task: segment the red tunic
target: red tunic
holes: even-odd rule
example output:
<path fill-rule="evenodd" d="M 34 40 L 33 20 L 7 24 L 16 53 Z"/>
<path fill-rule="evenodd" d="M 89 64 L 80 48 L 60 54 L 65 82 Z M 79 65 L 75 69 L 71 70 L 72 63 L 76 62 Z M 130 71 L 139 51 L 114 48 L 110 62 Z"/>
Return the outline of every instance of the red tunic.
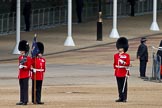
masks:
<path fill-rule="evenodd" d="M 115 76 L 118 77 L 125 77 L 127 72 L 126 68 L 124 68 L 124 66 L 129 66 L 130 64 L 130 58 L 129 54 L 125 53 L 121 54 L 117 53 L 114 55 L 114 62 Z M 123 64 L 119 62 L 120 59 L 124 61 L 126 63 Z M 121 66 L 121 68 L 117 67 L 120 66 Z M 122 67 L 123 66 L 123 69 Z"/>
<path fill-rule="evenodd" d="M 30 76 L 30 70 L 32 61 L 30 57 L 28 56 L 27 55 L 27 60 L 23 65 L 27 67 L 28 68 L 25 68 L 19 69 L 18 79 L 29 78 Z M 20 57 L 19 55 L 19 64 L 20 66 L 20 62 L 23 58 L 22 54 Z"/>
<path fill-rule="evenodd" d="M 45 64 L 46 62 L 44 58 L 33 58 L 32 60 L 32 64 L 33 68 L 40 70 L 39 69 L 42 71 L 36 71 L 36 80 L 43 80 L 44 76 L 44 74 L 46 67 L 45 69 Z M 31 77 L 34 81 L 34 74 L 33 72 Z"/>

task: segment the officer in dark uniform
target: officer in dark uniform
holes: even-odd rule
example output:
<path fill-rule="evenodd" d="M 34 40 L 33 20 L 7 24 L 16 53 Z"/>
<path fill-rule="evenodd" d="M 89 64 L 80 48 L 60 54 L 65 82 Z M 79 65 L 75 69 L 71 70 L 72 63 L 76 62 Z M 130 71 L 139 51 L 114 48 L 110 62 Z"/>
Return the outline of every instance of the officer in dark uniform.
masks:
<path fill-rule="evenodd" d="M 131 16 L 135 16 L 135 8 L 136 0 L 128 0 L 129 3 L 131 7 Z"/>
<path fill-rule="evenodd" d="M 23 40 L 19 42 L 19 44 L 18 48 L 20 52 L 19 61 L 19 72 L 18 76 L 20 88 L 20 102 L 16 103 L 16 105 L 27 105 L 28 101 L 28 84 L 30 75 L 31 61 L 31 57 L 28 56 L 29 49 L 29 45 L 27 41 L 25 40 Z"/>
<path fill-rule="evenodd" d="M 25 31 L 30 31 L 30 23 L 31 9 L 31 2 L 28 0 L 26 0 L 23 11 L 24 18 L 26 27 Z"/>
<path fill-rule="evenodd" d="M 148 49 L 146 45 L 146 43 L 147 39 L 144 37 L 142 38 L 141 39 L 141 43 L 138 48 L 137 53 L 137 59 L 139 59 L 140 63 L 140 68 L 139 69 L 140 73 L 140 77 L 143 78 L 147 77 L 146 76 L 146 68 L 148 60 Z"/>
<path fill-rule="evenodd" d="M 83 4 L 83 0 L 75 0 L 76 4 L 76 10 L 78 19 L 78 23 L 81 23 L 82 22 L 82 18 Z"/>

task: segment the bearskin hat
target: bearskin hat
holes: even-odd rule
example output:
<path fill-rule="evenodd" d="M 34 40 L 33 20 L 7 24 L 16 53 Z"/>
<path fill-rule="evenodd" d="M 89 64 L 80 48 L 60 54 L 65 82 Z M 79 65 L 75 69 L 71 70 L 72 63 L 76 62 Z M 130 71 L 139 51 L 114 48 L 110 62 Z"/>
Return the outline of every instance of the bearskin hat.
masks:
<path fill-rule="evenodd" d="M 162 39 L 159 45 L 159 49 L 162 53 Z M 161 55 L 162 55 L 162 54 L 161 53 Z"/>
<path fill-rule="evenodd" d="M 116 45 L 117 50 L 118 49 L 123 48 L 125 53 L 127 51 L 129 47 L 127 38 L 123 37 L 121 37 L 117 40 Z"/>
<path fill-rule="evenodd" d="M 144 42 L 148 40 L 144 37 L 141 38 L 141 43 L 143 43 Z"/>
<path fill-rule="evenodd" d="M 43 54 L 44 52 L 44 46 L 42 42 L 37 42 L 37 45 L 39 49 L 39 53 Z"/>
<path fill-rule="evenodd" d="M 18 51 L 23 51 L 28 52 L 29 50 L 29 43 L 25 40 L 21 40 L 19 43 L 18 49 L 20 50 Z"/>
<path fill-rule="evenodd" d="M 159 47 L 162 47 L 162 39 L 159 45 Z"/>

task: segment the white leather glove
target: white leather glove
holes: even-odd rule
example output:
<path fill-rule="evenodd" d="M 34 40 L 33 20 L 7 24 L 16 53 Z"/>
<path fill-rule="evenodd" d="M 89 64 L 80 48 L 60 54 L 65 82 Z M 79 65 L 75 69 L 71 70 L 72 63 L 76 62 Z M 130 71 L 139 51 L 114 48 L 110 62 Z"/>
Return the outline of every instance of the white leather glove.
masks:
<path fill-rule="evenodd" d="M 25 67 L 23 65 L 19 65 L 19 69 L 21 69 Z"/>
<path fill-rule="evenodd" d="M 126 75 L 126 78 L 129 78 L 129 75 Z"/>
<path fill-rule="evenodd" d="M 34 67 L 33 69 L 33 73 L 36 73 L 36 69 Z"/>
<path fill-rule="evenodd" d="M 120 59 L 119 59 L 119 62 L 122 64 L 126 63 L 122 60 Z"/>

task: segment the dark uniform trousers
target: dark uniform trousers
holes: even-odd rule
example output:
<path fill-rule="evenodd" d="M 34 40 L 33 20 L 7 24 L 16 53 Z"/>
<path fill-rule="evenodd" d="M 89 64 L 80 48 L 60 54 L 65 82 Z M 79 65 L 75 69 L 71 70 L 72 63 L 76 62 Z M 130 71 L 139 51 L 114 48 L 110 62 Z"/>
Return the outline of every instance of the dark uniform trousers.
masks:
<path fill-rule="evenodd" d="M 36 80 L 36 101 L 37 103 L 41 102 L 41 97 L 42 83 L 44 81 L 40 80 Z M 32 80 L 32 101 L 34 104 L 34 80 Z"/>
<path fill-rule="evenodd" d="M 140 60 L 140 75 L 141 77 L 145 77 L 146 69 L 147 61 L 145 60 Z"/>
<path fill-rule="evenodd" d="M 118 87 L 119 97 L 121 100 L 127 100 L 127 79 L 126 82 L 124 90 L 124 93 L 122 93 L 124 83 L 125 79 L 125 77 L 116 77 Z"/>
<path fill-rule="evenodd" d="M 25 18 L 26 30 L 27 31 L 31 30 L 30 29 L 30 15 L 25 15 L 24 18 Z"/>
<path fill-rule="evenodd" d="M 24 18 L 26 26 L 26 31 L 29 31 L 30 29 L 30 22 L 31 8 L 31 2 L 25 2 L 24 8 L 23 11 Z"/>
<path fill-rule="evenodd" d="M 135 4 L 131 4 L 131 16 L 135 16 Z"/>
<path fill-rule="evenodd" d="M 77 10 L 78 23 L 81 23 L 82 21 L 82 8 L 81 7 L 77 7 L 76 11 Z"/>
<path fill-rule="evenodd" d="M 81 23 L 82 22 L 82 18 L 83 4 L 83 0 L 76 0 L 76 10 L 78 19 L 78 23 Z"/>
<path fill-rule="evenodd" d="M 129 4 L 130 2 L 131 10 L 131 16 L 134 16 L 135 12 L 135 8 L 136 0 L 128 0 Z"/>
<path fill-rule="evenodd" d="M 20 89 L 20 101 L 24 103 L 27 103 L 28 101 L 28 86 L 29 78 L 25 78 L 23 79 L 19 79 Z"/>

